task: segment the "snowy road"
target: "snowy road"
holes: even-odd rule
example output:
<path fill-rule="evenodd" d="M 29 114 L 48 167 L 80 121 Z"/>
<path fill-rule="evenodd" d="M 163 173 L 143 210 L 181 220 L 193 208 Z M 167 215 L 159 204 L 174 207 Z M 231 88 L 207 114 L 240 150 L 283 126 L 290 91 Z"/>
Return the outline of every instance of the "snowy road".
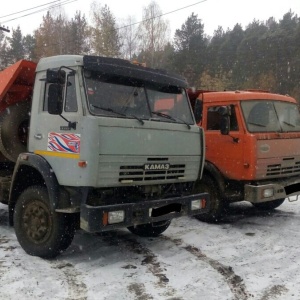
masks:
<path fill-rule="evenodd" d="M 259 212 L 248 203 L 240 203 L 233 206 L 229 215 L 223 223 L 218 225 L 203 223 L 195 219 L 185 218 L 174 220 L 169 229 L 160 237 L 155 239 L 141 238 L 133 235 L 126 230 L 121 230 L 95 235 L 78 232 L 70 248 L 55 260 L 46 260 L 26 255 L 16 240 L 13 228 L 8 226 L 7 206 L 0 205 L 0 299 L 64 299 L 147 300 L 151 299 L 188 300 L 210 299 L 223 300 L 234 299 L 238 300 L 249 299 L 255 300 L 300 299 L 300 253 L 299 249 L 300 233 L 300 202 L 286 203 L 271 213 Z"/>

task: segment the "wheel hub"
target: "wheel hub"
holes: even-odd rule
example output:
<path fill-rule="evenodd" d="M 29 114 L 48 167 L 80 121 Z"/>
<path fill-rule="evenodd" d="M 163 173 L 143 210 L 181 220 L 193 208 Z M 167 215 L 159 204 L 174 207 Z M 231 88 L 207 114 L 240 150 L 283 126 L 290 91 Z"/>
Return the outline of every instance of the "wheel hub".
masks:
<path fill-rule="evenodd" d="M 41 243 L 45 241 L 48 237 L 50 233 L 51 229 L 51 217 L 47 205 L 39 201 L 33 200 L 25 209 L 23 217 L 24 225 L 25 230 L 29 238 L 36 243 Z"/>

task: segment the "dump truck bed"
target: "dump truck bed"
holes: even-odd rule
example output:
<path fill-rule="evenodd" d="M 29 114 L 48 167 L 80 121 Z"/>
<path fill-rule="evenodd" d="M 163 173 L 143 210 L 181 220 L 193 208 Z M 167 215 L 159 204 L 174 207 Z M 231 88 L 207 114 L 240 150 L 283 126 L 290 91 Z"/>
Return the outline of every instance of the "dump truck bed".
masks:
<path fill-rule="evenodd" d="M 21 60 L 16 63 L 10 66 L 4 70 L 0 72 L 0 111 L 2 111 L 12 104 L 26 100 L 30 98 L 32 92 L 34 81 L 35 75 L 35 71 L 37 64 L 33 62 L 25 60 Z"/>

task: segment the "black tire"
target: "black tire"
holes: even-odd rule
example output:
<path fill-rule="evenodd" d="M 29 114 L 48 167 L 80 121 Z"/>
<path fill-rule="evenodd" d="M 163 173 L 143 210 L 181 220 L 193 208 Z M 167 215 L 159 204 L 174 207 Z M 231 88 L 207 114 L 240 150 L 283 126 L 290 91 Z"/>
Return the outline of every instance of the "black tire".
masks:
<path fill-rule="evenodd" d="M 259 209 L 264 210 L 272 210 L 280 206 L 285 200 L 285 198 L 281 199 L 279 199 L 266 202 L 258 203 L 252 203 L 253 206 Z"/>
<path fill-rule="evenodd" d="M 143 237 L 156 237 L 163 233 L 170 225 L 171 224 L 171 220 L 165 220 L 167 221 L 162 221 L 151 223 L 150 223 L 139 225 L 128 227 L 128 230 L 134 234 Z"/>
<path fill-rule="evenodd" d="M 194 217 L 201 221 L 212 223 L 216 223 L 222 220 L 222 216 L 225 214 L 225 210 L 228 206 L 224 199 L 222 199 L 221 194 L 217 185 L 213 179 L 209 176 L 207 175 L 203 175 L 202 179 L 196 184 L 194 192 L 198 193 L 202 192 L 206 192 L 209 193 L 210 197 L 210 208 L 208 212 L 203 214 L 197 215 Z"/>
<path fill-rule="evenodd" d="M 75 216 L 71 214 L 55 213 L 51 208 L 46 188 L 39 186 L 32 186 L 25 190 L 18 199 L 15 207 L 14 216 L 14 225 L 17 238 L 22 247 L 29 255 L 38 256 L 44 258 L 54 258 L 61 252 L 67 249 L 72 242 L 75 232 Z"/>
<path fill-rule="evenodd" d="M 21 102 L 16 104 L 9 107 L 2 112 L 0 116 L 0 151 L 9 161 L 16 162 L 19 154 L 27 151 L 27 140 L 28 136 L 30 103 L 28 102 Z"/>

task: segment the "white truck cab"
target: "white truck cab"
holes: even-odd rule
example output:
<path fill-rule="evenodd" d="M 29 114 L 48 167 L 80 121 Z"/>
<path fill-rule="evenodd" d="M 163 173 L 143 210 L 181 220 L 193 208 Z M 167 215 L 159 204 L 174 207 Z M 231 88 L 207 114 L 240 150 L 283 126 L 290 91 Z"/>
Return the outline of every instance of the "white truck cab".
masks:
<path fill-rule="evenodd" d="M 166 230 L 172 218 L 184 215 L 198 215 L 208 210 L 208 193 L 192 194 L 193 184 L 201 174 L 204 161 L 204 143 L 203 130 L 196 125 L 186 92 L 187 82 L 180 76 L 133 64 L 125 60 L 93 56 L 63 55 L 40 59 L 37 66 L 30 113 L 30 126 L 28 142 L 28 151 L 20 154 L 15 166 L 10 188 L 10 198 L 8 202 L 19 242 L 28 254 L 44 257 L 52 257 L 68 247 L 72 241 L 78 220 L 81 228 L 89 232 L 95 232 L 127 227 L 131 232 L 143 236 L 156 236 Z"/>

